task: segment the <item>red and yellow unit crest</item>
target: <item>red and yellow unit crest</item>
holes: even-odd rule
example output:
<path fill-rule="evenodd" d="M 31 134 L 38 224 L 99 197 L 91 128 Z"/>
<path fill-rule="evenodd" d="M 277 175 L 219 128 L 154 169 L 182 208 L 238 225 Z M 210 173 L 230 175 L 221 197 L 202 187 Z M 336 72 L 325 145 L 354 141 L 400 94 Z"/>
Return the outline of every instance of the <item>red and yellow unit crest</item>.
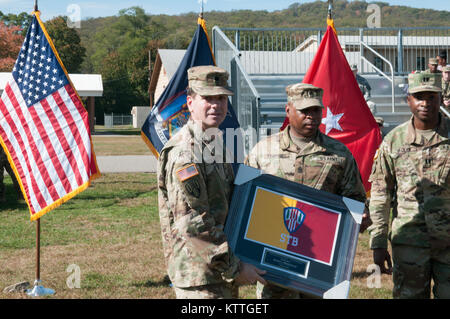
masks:
<path fill-rule="evenodd" d="M 335 211 L 304 201 L 268 190 L 261 187 L 257 187 L 246 231 L 245 238 L 259 243 L 286 251 L 324 264 L 331 265 L 333 260 L 341 214 L 340 212 Z"/>

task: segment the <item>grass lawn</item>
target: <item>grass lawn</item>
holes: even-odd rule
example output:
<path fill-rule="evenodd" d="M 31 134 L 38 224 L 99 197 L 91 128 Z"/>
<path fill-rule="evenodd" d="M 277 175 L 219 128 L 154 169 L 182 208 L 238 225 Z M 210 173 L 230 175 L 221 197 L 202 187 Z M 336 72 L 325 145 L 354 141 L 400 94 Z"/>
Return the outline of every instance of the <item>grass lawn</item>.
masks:
<path fill-rule="evenodd" d="M 119 136 L 101 135 L 93 135 L 92 139 L 96 156 L 118 156 L 126 154 L 127 155 L 153 155 L 143 140 L 140 135 Z"/>
<path fill-rule="evenodd" d="M 102 126 L 95 125 L 95 134 L 92 135 L 92 139 L 96 156 L 109 156 L 132 155 L 153 155 L 141 137 L 141 131 L 130 126 L 116 126 L 112 128 L 106 128 Z"/>
<path fill-rule="evenodd" d="M 94 181 L 88 189 L 68 202 L 41 218 L 41 277 L 43 285 L 56 291 L 56 295 L 46 298 L 175 298 L 174 294 L 165 275 L 165 266 L 162 249 L 157 202 L 156 175 L 144 173 L 123 173 L 121 174 L 106 174 Z M 0 298 L 30 298 L 22 293 L 7 294 L 2 292 L 4 287 L 23 281 L 28 281 L 32 284 L 35 278 L 35 223 L 30 223 L 28 208 L 23 201 L 17 203 L 10 178 L 6 176 L 8 202 L 0 207 L 1 220 L 0 227 Z M 367 278 L 371 275 L 367 271 L 367 266 L 372 263 L 371 252 L 368 248 L 368 234 L 363 234 L 360 238 L 356 256 L 350 294 L 350 298 L 391 298 L 392 281 L 390 276 L 382 275 L 381 288 L 367 288 Z M 80 268 L 80 288 L 69 288 L 68 282 L 73 274 L 68 267 L 74 264 Z M 245 286 L 240 289 L 241 298 L 255 298 L 255 286 Z"/>

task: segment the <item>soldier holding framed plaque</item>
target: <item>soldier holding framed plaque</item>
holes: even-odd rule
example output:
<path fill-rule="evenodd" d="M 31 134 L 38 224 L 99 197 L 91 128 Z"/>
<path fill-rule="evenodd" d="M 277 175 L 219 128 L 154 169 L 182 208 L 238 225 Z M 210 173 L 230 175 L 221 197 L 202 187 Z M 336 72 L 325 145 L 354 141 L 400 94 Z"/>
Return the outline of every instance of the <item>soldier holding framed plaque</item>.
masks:
<path fill-rule="evenodd" d="M 273 135 L 259 142 L 248 155 L 245 164 L 262 170 L 266 173 L 273 175 L 338 195 L 347 197 L 365 203 L 366 197 L 364 188 L 356 162 L 351 153 L 344 144 L 320 132 L 318 127 L 321 123 L 323 106 L 322 102 L 323 90 L 310 84 L 299 83 L 286 87 L 287 99 L 285 110 L 290 123 L 282 132 Z M 264 285 L 258 284 L 257 291 L 257 298 L 299 298 L 303 295 L 295 290 L 282 288 L 272 284 Z M 370 219 L 366 208 L 360 229 L 361 233 L 370 225 Z"/>
<path fill-rule="evenodd" d="M 229 244 L 235 255 L 241 260 L 268 272 L 263 276 L 269 283 L 264 286 L 271 288 L 270 292 L 284 292 L 283 296 L 275 298 L 300 297 L 337 298 L 342 299 L 348 297 L 353 264 L 364 207 L 364 203 L 316 189 L 291 181 L 267 174 L 255 168 L 241 165 L 236 176 L 233 196 L 225 228 Z"/>
<path fill-rule="evenodd" d="M 218 127 L 223 121 L 227 114 L 228 96 L 234 94 L 227 88 L 228 71 L 214 66 L 198 66 L 188 69 L 188 85 L 186 102 L 190 113 L 189 121 L 167 142 L 161 151 L 158 161 L 158 192 L 159 212 L 163 247 L 169 276 L 178 299 L 209 299 L 237 297 L 237 285 L 253 283 L 257 280 L 266 281 L 259 276 L 265 273 L 254 266 L 240 261 L 233 253 L 228 244 L 223 228 L 227 215 L 233 187 L 234 174 L 231 164 L 225 162 L 225 148 L 215 157 L 205 159 L 204 153 L 209 155 L 223 144 L 222 136 Z"/>

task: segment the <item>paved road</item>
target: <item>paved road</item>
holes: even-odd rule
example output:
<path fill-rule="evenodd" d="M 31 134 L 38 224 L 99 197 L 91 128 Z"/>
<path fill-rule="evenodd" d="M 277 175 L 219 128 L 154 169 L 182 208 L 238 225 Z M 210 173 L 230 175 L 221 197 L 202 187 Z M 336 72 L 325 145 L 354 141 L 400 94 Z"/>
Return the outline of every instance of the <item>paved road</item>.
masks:
<path fill-rule="evenodd" d="M 97 156 L 97 163 L 101 173 L 109 173 L 132 172 L 149 172 L 156 173 L 157 162 L 156 158 L 152 155 L 146 155 L 136 156 L 131 155 L 127 156 Z"/>
<path fill-rule="evenodd" d="M 101 173 L 111 173 L 134 172 L 147 172 L 156 173 L 157 162 L 156 158 L 152 155 L 128 155 L 124 156 L 97 156 L 97 163 L 99 167 Z M 113 135 L 109 133 L 102 133 L 96 132 L 95 135 L 101 135 L 105 137 L 127 137 L 134 138 L 136 135 Z"/>

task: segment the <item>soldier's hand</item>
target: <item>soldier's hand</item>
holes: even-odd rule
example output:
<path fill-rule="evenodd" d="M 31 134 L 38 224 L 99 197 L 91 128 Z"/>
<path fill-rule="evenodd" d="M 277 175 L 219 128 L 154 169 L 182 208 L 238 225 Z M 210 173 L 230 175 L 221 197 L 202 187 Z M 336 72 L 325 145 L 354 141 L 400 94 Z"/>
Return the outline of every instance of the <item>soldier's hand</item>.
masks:
<path fill-rule="evenodd" d="M 359 232 L 362 233 L 371 225 L 372 225 L 372 221 L 370 217 L 369 211 L 366 207 L 362 216 L 362 221 L 361 223 Z"/>
<path fill-rule="evenodd" d="M 258 269 L 258 268 L 250 264 L 242 262 L 240 262 L 240 271 L 238 276 L 235 280 L 235 281 L 238 285 L 242 285 L 253 284 L 257 281 L 265 285 L 266 281 L 259 275 L 263 275 L 267 272 L 266 271 Z"/>
<path fill-rule="evenodd" d="M 391 257 L 387 249 L 381 248 L 379 249 L 374 249 L 373 252 L 373 257 L 374 263 L 380 267 L 380 269 L 381 273 L 390 274 L 392 274 L 392 266 Z M 385 267 L 385 263 L 387 263 L 387 268 Z"/>

